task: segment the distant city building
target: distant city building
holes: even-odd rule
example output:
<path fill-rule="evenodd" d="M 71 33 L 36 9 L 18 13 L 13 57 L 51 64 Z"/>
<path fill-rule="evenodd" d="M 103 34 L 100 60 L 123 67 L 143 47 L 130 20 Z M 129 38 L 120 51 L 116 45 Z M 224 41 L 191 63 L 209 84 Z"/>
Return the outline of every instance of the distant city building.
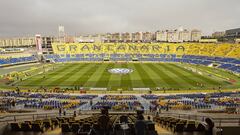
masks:
<path fill-rule="evenodd" d="M 201 32 L 202 31 L 198 30 L 195 29 L 191 31 L 191 41 L 194 42 L 198 42 L 201 38 Z"/>
<path fill-rule="evenodd" d="M 82 35 L 78 37 L 77 37 L 75 41 L 81 43 L 89 43 L 94 42 L 94 41 L 91 35 Z"/>
<path fill-rule="evenodd" d="M 105 35 L 97 34 L 93 34 L 95 35 L 86 35 L 77 37 L 73 40 L 75 40 L 75 42 L 81 42 L 90 43 L 97 42 L 95 43 L 104 42 L 105 39 L 106 41 L 106 39 Z"/>
<path fill-rule="evenodd" d="M 197 30 L 194 30 L 190 31 L 186 29 L 184 29 L 181 27 L 175 30 L 171 30 L 157 31 L 156 34 L 156 41 L 159 42 L 168 42 L 172 43 L 171 42 L 175 43 L 182 42 L 199 41 L 201 38 L 201 31 Z"/>
<path fill-rule="evenodd" d="M 65 33 L 65 29 L 63 25 L 59 25 L 58 30 L 58 39 L 60 43 L 64 43 L 65 41 L 65 35 L 66 37 Z"/>
<path fill-rule="evenodd" d="M 122 32 L 121 38 L 122 36 L 122 41 L 125 42 L 131 42 L 132 40 L 132 34 L 127 32 L 123 33 Z"/>
<path fill-rule="evenodd" d="M 155 35 L 156 35 L 156 41 L 159 42 L 167 42 L 167 31 L 157 31 Z"/>
<path fill-rule="evenodd" d="M 111 33 L 105 33 L 107 34 L 103 34 L 103 42 L 110 42 L 111 38 Z"/>
<path fill-rule="evenodd" d="M 17 38 L 8 38 L 0 39 L 0 47 L 4 48 L 11 47 L 29 47 L 34 46 L 36 45 L 35 41 L 35 37 L 19 37 Z"/>
<path fill-rule="evenodd" d="M 73 36 L 65 36 L 65 42 L 68 43 L 74 43 L 75 41 L 75 37 Z"/>
<path fill-rule="evenodd" d="M 145 42 L 151 42 L 153 39 L 153 34 L 150 32 L 143 32 L 142 35 L 142 41 Z"/>
<path fill-rule="evenodd" d="M 201 38 L 201 31 L 199 30 L 190 30 L 184 29 L 181 27 L 175 30 L 165 30 L 154 32 L 137 32 L 131 33 L 127 32 L 121 33 L 112 33 L 87 35 L 75 36 L 66 36 L 64 32 L 64 26 L 59 26 L 59 33 L 58 37 L 48 36 L 42 37 L 42 43 L 44 50 L 48 49 L 52 42 L 63 43 L 76 43 L 74 42 L 91 43 L 112 42 L 156 42 L 154 41 L 161 42 L 168 42 L 172 43 L 187 42 L 192 42 L 190 41 L 198 42 Z M 24 38 L 18 38 L 0 39 L 0 47 L 7 47 L 26 46 L 35 46 L 36 44 L 35 37 L 26 37 L 28 38 L 22 37 Z"/>
<path fill-rule="evenodd" d="M 114 33 L 112 34 L 111 35 L 111 42 L 120 42 L 122 40 L 121 37 L 121 33 Z"/>
<path fill-rule="evenodd" d="M 185 29 L 186 30 L 179 31 L 179 42 L 190 42 L 191 40 L 191 32 Z"/>
<path fill-rule="evenodd" d="M 212 38 L 217 38 L 222 37 L 226 34 L 225 33 L 224 31 L 220 31 L 212 33 Z"/>
<path fill-rule="evenodd" d="M 135 42 L 142 42 L 143 40 L 143 33 L 141 32 L 134 32 L 136 33 L 132 33 L 132 41 Z"/>
<path fill-rule="evenodd" d="M 169 42 L 173 42 L 174 43 L 179 42 L 179 31 L 177 30 L 170 30 L 169 32 L 168 30 L 167 37 L 167 41 Z"/>

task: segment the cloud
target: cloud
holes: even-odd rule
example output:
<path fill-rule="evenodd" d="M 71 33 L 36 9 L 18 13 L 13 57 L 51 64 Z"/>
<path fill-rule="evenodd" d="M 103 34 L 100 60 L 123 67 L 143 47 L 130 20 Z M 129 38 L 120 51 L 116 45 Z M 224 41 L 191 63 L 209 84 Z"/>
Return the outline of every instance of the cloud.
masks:
<path fill-rule="evenodd" d="M 209 34 L 214 31 L 223 30 L 239 27 L 240 21 L 239 17 L 240 11 L 239 7 L 240 1 L 238 0 L 160 0 L 82 0 L 0 0 L 0 37 L 33 35 L 37 33 L 45 35 L 57 35 L 57 28 L 59 24 L 65 25 L 65 30 L 69 35 L 80 34 L 88 34 L 112 32 L 154 31 L 162 29 L 173 29 L 182 26 L 189 29 L 196 28 L 201 29 L 205 34 Z"/>

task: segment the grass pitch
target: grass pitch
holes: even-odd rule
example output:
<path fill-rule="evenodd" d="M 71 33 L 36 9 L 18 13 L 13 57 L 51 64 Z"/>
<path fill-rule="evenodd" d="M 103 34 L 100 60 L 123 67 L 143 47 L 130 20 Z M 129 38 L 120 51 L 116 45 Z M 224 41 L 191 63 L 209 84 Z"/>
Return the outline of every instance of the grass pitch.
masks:
<path fill-rule="evenodd" d="M 224 73 L 224 76 L 230 77 L 237 80 L 237 84 L 232 84 L 226 80 L 218 77 L 203 73 L 201 74 L 190 71 L 185 68 L 187 65 L 180 64 L 164 63 L 65 63 L 57 66 L 54 70 L 39 74 L 17 83 L 16 85 L 22 87 L 72 87 L 76 86 L 88 88 L 107 88 L 113 90 L 121 89 L 124 90 L 132 90 L 132 88 L 149 88 L 154 89 L 158 88 L 163 89 L 211 89 L 215 88 L 216 89 L 220 86 L 223 88 L 239 88 L 239 78 L 233 75 Z M 133 69 L 133 72 L 129 74 L 121 74 L 123 75 L 109 73 L 108 70 L 112 68 L 128 68 Z M 206 67 L 197 67 L 200 69 L 207 70 Z M 203 86 L 199 85 L 203 83 Z M 216 70 L 210 71 L 212 72 Z"/>

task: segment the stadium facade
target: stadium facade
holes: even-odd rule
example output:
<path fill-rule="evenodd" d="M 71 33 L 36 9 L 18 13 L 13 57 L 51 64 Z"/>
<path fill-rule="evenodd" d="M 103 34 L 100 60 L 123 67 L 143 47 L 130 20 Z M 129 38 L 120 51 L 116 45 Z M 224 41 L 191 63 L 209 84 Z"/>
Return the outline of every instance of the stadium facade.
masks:
<path fill-rule="evenodd" d="M 236 37 L 239 38 L 240 38 L 240 28 L 238 28 L 234 29 L 226 30 L 225 36 L 228 37 L 235 37 L 236 39 Z"/>
<path fill-rule="evenodd" d="M 232 29 L 226 30 L 225 35 L 223 37 L 225 42 L 229 42 L 234 43 L 234 42 L 239 43 L 240 35 L 240 28 L 235 28 L 237 29 Z"/>

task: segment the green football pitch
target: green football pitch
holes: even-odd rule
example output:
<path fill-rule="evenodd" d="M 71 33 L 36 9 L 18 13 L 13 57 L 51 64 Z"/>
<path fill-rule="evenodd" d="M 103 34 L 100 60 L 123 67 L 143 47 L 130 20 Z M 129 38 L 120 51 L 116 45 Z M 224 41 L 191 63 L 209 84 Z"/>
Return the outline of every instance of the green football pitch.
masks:
<path fill-rule="evenodd" d="M 134 88 L 140 88 L 163 89 L 212 89 L 212 88 L 216 89 L 220 87 L 225 88 L 235 88 L 239 87 L 239 83 L 233 84 L 226 80 L 224 77 L 229 77 L 234 79 L 239 82 L 238 77 L 230 74 L 226 72 L 219 71 L 211 68 L 204 67 L 179 64 L 165 63 L 66 63 L 64 64 L 56 64 L 56 69 L 47 72 L 35 75 L 22 81 L 17 83 L 16 86 L 27 87 L 77 87 L 84 87 L 85 89 L 96 88 L 106 88 L 109 90 L 131 90 Z M 126 74 L 114 74 L 109 72 L 109 69 L 113 69 L 116 68 L 124 68 L 131 69 L 133 72 Z M 190 71 L 187 67 L 193 69 L 197 68 L 197 72 Z M 208 70 L 208 72 L 204 72 Z"/>

